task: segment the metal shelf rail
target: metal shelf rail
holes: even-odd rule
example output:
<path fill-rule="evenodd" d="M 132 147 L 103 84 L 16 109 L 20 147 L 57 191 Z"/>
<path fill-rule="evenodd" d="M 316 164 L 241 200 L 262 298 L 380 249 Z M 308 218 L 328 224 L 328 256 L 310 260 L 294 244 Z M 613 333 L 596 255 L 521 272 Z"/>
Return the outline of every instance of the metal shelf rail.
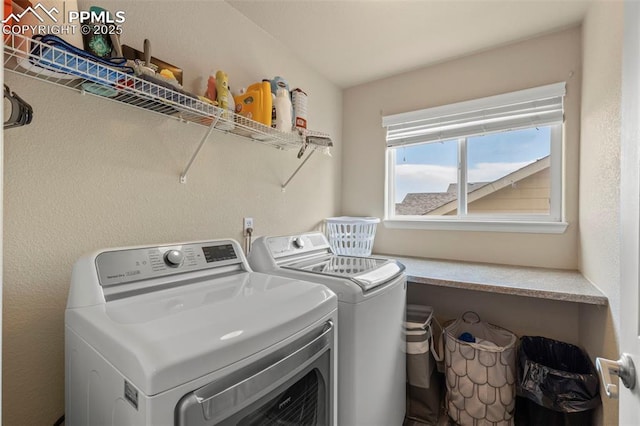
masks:
<path fill-rule="evenodd" d="M 101 98 L 125 104 L 188 123 L 194 123 L 208 128 L 192 157 L 180 176 L 180 182 L 185 183 L 187 174 L 204 143 L 214 131 L 233 134 L 282 150 L 299 150 L 299 159 L 306 149 L 311 153 L 318 147 L 329 147 L 334 145 L 328 135 L 319 132 L 309 131 L 282 132 L 203 101 L 191 94 L 167 84 L 158 84 L 156 79 L 150 79 L 144 75 L 138 76 L 126 72 L 120 68 L 108 66 L 77 55 L 71 52 L 19 34 L 12 33 L 5 36 L 4 53 L 4 66 L 5 70 Z M 283 191 L 294 175 L 282 186 Z"/>

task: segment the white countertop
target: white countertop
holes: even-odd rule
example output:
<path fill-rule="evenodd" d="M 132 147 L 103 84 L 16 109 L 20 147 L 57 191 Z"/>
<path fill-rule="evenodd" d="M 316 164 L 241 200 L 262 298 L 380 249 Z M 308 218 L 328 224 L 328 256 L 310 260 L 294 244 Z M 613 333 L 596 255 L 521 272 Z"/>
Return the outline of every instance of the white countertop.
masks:
<path fill-rule="evenodd" d="M 438 286 L 513 295 L 606 306 L 608 302 L 607 297 L 578 271 L 476 263 L 384 255 L 385 257 L 394 258 L 405 265 L 408 281 L 412 283 L 434 285 Z"/>

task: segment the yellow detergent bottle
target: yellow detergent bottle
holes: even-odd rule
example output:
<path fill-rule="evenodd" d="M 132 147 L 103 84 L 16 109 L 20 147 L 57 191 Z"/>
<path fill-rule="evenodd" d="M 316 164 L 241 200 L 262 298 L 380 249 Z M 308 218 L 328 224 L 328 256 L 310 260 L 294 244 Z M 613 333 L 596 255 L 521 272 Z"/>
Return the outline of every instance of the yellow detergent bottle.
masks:
<path fill-rule="evenodd" d="M 262 81 L 264 82 L 254 83 L 247 88 L 246 92 L 239 95 L 234 96 L 236 114 L 241 115 L 269 127 L 271 126 L 271 119 L 272 103 L 271 90 L 269 81 Z"/>

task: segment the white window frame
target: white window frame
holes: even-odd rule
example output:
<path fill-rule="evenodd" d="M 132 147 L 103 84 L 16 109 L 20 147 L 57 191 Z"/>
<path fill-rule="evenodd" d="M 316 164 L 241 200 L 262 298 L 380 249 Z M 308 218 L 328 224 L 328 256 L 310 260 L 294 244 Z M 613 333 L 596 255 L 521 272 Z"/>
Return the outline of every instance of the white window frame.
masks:
<path fill-rule="evenodd" d="M 401 145 L 387 147 L 385 175 L 385 210 L 384 225 L 390 228 L 471 231 L 517 232 L 534 233 L 564 233 L 568 225 L 564 217 L 563 152 L 563 124 L 552 124 L 550 139 L 550 209 L 549 214 L 531 214 L 527 215 L 513 214 L 467 214 L 466 209 L 467 204 L 465 186 L 461 184 L 466 181 L 467 163 L 466 148 L 468 136 L 458 138 L 458 214 L 455 216 L 395 215 L 395 180 L 396 152 Z M 480 103 L 488 99 L 499 103 L 501 97 L 507 98 L 514 94 L 507 94 L 483 99 L 460 103 L 466 105 L 473 103 Z M 455 109 L 457 104 L 437 108 Z M 421 111 L 416 111 L 407 114 L 415 114 Z"/>

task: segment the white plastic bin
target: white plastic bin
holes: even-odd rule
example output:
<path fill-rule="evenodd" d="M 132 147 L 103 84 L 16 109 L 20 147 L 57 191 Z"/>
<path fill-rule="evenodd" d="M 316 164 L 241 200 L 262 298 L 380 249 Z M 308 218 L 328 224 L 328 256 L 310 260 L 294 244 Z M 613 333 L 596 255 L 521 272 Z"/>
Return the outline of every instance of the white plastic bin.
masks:
<path fill-rule="evenodd" d="M 370 256 L 372 249 L 377 225 L 380 221 L 380 218 L 370 217 L 353 217 L 344 216 L 340 217 L 326 218 L 328 240 L 334 253 L 340 255 L 363 256 Z"/>

